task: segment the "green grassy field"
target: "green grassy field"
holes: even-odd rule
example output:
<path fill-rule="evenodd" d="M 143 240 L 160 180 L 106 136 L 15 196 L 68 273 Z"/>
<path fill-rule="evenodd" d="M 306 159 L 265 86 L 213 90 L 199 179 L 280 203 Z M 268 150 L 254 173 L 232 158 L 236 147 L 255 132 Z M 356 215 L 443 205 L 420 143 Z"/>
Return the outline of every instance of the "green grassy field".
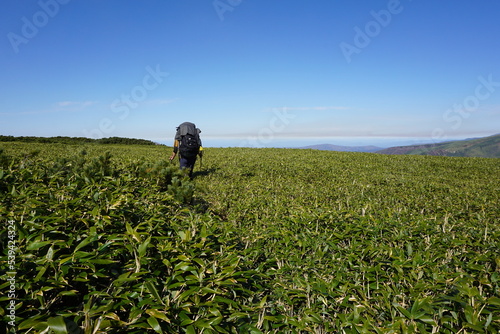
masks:
<path fill-rule="evenodd" d="M 79 145 L 7 142 L 0 145 L 0 219 L 6 228 L 1 231 L 3 291 L 9 292 L 9 277 L 15 279 L 15 299 L 4 293 L 0 298 L 0 314 L 7 324 L 13 312 L 7 308 L 15 300 L 15 320 L 6 329 L 29 333 L 498 333 L 500 329 L 500 159 L 388 155 L 286 149 L 206 148 L 202 170 L 198 164 L 192 181 L 166 160 L 172 150 L 163 146 Z"/>
<path fill-rule="evenodd" d="M 422 145 L 416 145 L 396 147 L 389 148 L 379 151 L 379 153 L 390 154 L 402 154 L 425 155 L 445 156 L 454 157 L 475 157 L 496 158 L 500 158 L 500 134 L 474 139 L 462 140 Z"/>

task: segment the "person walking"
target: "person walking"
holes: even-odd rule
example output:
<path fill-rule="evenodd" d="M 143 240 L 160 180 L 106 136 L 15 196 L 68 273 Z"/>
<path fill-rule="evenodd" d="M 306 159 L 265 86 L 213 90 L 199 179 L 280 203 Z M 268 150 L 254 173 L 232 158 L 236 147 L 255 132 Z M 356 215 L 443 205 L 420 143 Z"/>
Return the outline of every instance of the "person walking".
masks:
<path fill-rule="evenodd" d="M 189 169 L 189 176 L 192 177 L 194 166 L 199 155 L 201 159 L 203 155 L 203 149 L 200 137 L 201 130 L 197 128 L 195 124 L 190 122 L 185 122 L 177 126 L 174 141 L 173 151 L 169 159 L 171 161 L 179 154 L 180 169 Z"/>

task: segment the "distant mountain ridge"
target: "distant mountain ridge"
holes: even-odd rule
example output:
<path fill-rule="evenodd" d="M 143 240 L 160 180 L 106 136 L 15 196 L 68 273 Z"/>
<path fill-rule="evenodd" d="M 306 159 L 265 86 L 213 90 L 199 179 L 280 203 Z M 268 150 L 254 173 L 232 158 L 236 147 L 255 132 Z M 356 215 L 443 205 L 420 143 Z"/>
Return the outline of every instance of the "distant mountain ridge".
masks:
<path fill-rule="evenodd" d="M 382 148 L 380 147 L 368 145 L 369 146 L 343 146 L 328 144 L 319 144 L 317 145 L 312 145 L 301 147 L 298 148 L 301 149 L 305 149 L 326 150 L 330 151 L 353 152 L 364 152 L 371 153 L 376 152 L 382 150 Z"/>
<path fill-rule="evenodd" d="M 432 144 L 415 145 L 391 147 L 377 151 L 376 153 L 394 155 L 425 155 L 444 156 L 467 157 L 477 157 L 500 158 L 500 134 L 481 138 L 470 139 L 448 142 Z"/>
<path fill-rule="evenodd" d="M 364 146 L 344 146 L 329 144 L 322 144 L 297 147 L 300 149 L 309 149 L 348 152 L 358 152 L 375 153 L 393 155 L 425 155 L 444 156 L 467 157 L 477 157 L 500 158 L 500 134 L 481 138 L 473 138 L 462 140 L 439 143 L 390 147 L 385 149 L 375 146 L 370 145 Z"/>

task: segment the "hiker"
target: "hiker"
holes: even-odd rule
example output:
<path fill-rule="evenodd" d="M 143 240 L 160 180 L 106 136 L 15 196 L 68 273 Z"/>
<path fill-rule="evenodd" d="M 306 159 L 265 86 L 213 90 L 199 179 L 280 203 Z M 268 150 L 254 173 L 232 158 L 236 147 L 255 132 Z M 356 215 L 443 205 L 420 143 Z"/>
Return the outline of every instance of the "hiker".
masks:
<path fill-rule="evenodd" d="M 189 168 L 189 176 L 192 177 L 194 167 L 198 154 L 202 159 L 203 151 L 201 140 L 199 134 L 202 131 L 196 127 L 194 123 L 188 122 L 184 122 L 177 127 L 174 142 L 173 152 L 169 159 L 172 161 L 179 152 L 180 169 Z"/>

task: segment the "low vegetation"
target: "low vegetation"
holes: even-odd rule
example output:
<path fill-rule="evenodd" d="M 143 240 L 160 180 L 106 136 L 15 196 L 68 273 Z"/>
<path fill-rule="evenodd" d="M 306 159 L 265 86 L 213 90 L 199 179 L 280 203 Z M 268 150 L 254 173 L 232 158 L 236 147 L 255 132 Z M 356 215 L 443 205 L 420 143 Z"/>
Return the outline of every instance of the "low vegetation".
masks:
<path fill-rule="evenodd" d="M 461 157 L 473 157 L 496 158 L 500 158 L 500 134 L 496 135 L 480 138 L 447 142 L 433 144 L 392 147 L 378 151 L 377 153 L 388 154 L 403 154 L 426 155 Z"/>
<path fill-rule="evenodd" d="M 162 146 L 3 142 L 0 147 L 0 218 L 3 224 L 15 223 L 16 309 L 15 329 L 28 333 L 456 333 L 498 333 L 500 329 L 500 210 L 499 159 L 404 156 L 286 149 L 206 148 L 203 165 L 192 181 L 167 160 L 170 150 Z M 13 234 L 2 228 L 0 242 L 3 246 L 2 263 L 4 273 L 8 257 L 7 245 Z M 0 316 L 8 323 L 8 295 L 0 296 Z M 2 290 L 10 284 L 2 279 Z"/>
<path fill-rule="evenodd" d="M 151 141 L 143 139 L 128 138 L 118 137 L 113 137 L 97 139 L 93 139 L 84 137 L 67 137 L 63 136 L 51 137 L 20 136 L 18 137 L 10 136 L 6 136 L 0 135 L 0 142 L 14 142 L 37 143 L 57 143 L 78 145 L 85 144 L 114 144 L 137 145 L 158 145 Z"/>

